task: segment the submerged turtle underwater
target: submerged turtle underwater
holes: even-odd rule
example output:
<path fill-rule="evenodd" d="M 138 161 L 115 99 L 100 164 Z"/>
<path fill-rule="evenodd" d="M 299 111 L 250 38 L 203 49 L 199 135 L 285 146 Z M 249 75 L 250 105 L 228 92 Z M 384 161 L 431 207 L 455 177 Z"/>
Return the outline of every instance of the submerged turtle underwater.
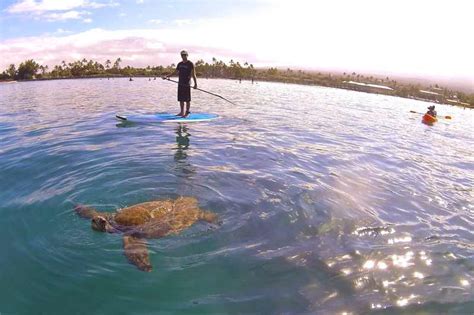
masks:
<path fill-rule="evenodd" d="M 107 212 L 100 212 L 90 207 L 83 205 L 77 205 L 74 209 L 79 216 L 83 218 L 91 219 L 91 223 L 92 229 L 102 232 L 117 233 L 123 233 L 123 244 L 125 255 L 132 264 L 136 265 L 138 269 L 149 272 L 153 269 L 150 261 L 145 239 L 161 238 L 171 234 L 176 234 L 189 227 L 199 220 L 211 223 L 217 223 L 217 214 L 210 212 L 201 210 L 198 206 L 198 202 L 196 198 L 190 197 L 180 197 L 175 200 L 161 200 L 146 202 L 124 208 L 115 213 Z"/>

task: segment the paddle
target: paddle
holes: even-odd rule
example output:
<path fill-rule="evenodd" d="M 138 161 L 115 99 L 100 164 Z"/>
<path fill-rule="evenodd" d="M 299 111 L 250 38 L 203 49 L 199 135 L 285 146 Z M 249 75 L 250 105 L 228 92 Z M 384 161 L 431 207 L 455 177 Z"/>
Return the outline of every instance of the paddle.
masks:
<path fill-rule="evenodd" d="M 225 98 L 224 97 L 214 93 L 198 88 L 195 88 L 198 90 L 205 93 L 218 97 L 234 105 L 238 105 Z M 167 80 L 178 84 L 183 86 L 190 87 L 190 85 L 180 84 L 179 82 L 166 77 L 161 78 L 164 80 Z"/>
<path fill-rule="evenodd" d="M 452 119 L 452 117 L 448 115 L 446 116 L 437 116 L 437 118 Z M 415 113 L 419 114 L 424 115 L 424 113 L 417 112 L 412 110 L 410 110 L 410 113 Z"/>

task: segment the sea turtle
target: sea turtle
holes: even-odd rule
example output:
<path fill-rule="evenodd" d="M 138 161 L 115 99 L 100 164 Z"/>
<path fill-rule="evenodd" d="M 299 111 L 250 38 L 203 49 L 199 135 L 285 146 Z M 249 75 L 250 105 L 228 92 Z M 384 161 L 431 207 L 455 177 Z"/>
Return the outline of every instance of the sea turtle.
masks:
<path fill-rule="evenodd" d="M 217 214 L 210 212 L 201 210 L 195 197 L 180 197 L 175 200 L 159 200 L 141 203 L 128 207 L 122 209 L 115 213 L 107 212 L 99 212 L 92 208 L 84 205 L 78 205 L 74 208 L 77 214 L 83 218 L 91 219 L 91 223 L 92 229 L 102 232 L 117 233 L 123 233 L 123 244 L 125 255 L 132 264 L 136 265 L 138 269 L 148 272 L 152 270 L 145 239 L 164 237 L 171 234 L 176 234 L 192 225 L 199 220 L 205 221 L 211 223 L 217 223 Z"/>

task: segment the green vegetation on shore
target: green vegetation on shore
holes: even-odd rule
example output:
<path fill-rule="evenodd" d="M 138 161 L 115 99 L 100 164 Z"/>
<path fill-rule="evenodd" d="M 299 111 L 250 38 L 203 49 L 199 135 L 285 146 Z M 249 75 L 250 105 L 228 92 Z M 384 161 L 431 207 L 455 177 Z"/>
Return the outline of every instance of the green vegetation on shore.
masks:
<path fill-rule="evenodd" d="M 270 68 L 266 69 L 256 69 L 252 64 L 236 62 L 232 60 L 228 64 L 213 57 L 211 64 L 199 59 L 195 64 L 198 77 L 213 78 L 223 78 L 241 80 L 273 81 L 289 83 L 315 85 L 355 90 L 373 93 L 385 94 L 408 98 L 412 98 L 469 107 L 474 107 L 474 94 L 469 94 L 438 86 L 422 86 L 418 84 L 402 83 L 392 79 L 361 75 L 354 72 L 339 74 L 315 72 L 308 72 L 300 70 Z M 40 65 L 32 59 L 24 61 L 17 67 L 12 63 L 0 76 L 0 80 L 24 80 L 104 77 L 160 76 L 173 72 L 175 65 L 138 68 L 127 66 L 121 67 L 122 60 L 118 57 L 113 63 L 108 59 L 104 65 L 96 61 L 84 59 L 68 63 L 62 61 L 60 65 L 56 65 L 52 68 Z"/>

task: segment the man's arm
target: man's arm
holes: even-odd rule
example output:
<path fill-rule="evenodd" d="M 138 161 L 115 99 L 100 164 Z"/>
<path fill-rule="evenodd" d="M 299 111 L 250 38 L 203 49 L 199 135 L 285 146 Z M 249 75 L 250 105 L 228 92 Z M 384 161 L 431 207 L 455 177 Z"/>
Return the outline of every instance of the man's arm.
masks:
<path fill-rule="evenodd" d="M 194 64 L 193 63 L 192 73 L 191 73 L 194 83 L 194 87 L 192 88 L 197 89 L 197 78 L 196 76 Z"/>

